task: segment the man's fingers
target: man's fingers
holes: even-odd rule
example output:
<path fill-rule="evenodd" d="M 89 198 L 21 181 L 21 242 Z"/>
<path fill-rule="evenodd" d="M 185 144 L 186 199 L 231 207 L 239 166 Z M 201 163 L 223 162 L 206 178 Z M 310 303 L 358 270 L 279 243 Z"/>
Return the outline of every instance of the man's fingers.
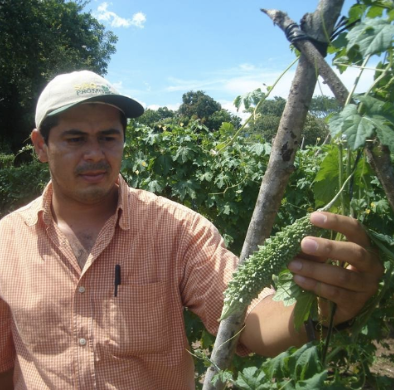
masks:
<path fill-rule="evenodd" d="M 377 267 L 376 263 L 379 262 L 375 253 L 353 242 L 335 241 L 327 239 L 307 236 L 301 242 L 301 250 L 308 255 L 315 256 L 317 261 L 324 262 L 328 259 L 335 260 L 345 263 L 351 264 L 356 269 L 360 272 L 369 272 L 381 275 L 382 270 L 381 267 Z"/>
<path fill-rule="evenodd" d="M 342 292 L 342 290 L 357 292 L 366 292 L 370 294 L 374 294 L 378 288 L 379 276 L 367 273 L 362 273 L 329 264 L 317 264 L 308 260 L 296 259 L 289 264 L 289 269 L 296 274 L 294 276 L 294 281 L 304 289 L 309 290 L 322 297 L 335 301 Z"/>
<path fill-rule="evenodd" d="M 311 214 L 310 220 L 313 224 L 322 228 L 335 231 L 343 234 L 347 239 L 349 241 L 356 243 L 361 246 L 368 248 L 370 245 L 370 241 L 364 229 L 360 223 L 356 219 L 327 212 L 315 212 Z"/>

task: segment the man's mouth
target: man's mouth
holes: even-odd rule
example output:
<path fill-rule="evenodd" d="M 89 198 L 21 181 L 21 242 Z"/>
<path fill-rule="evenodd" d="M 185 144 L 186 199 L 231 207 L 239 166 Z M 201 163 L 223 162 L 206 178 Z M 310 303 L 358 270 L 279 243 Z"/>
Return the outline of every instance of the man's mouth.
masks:
<path fill-rule="evenodd" d="M 78 175 L 83 178 L 86 181 L 93 183 L 101 181 L 103 179 L 107 172 L 105 171 L 91 171 L 87 172 L 83 172 Z"/>

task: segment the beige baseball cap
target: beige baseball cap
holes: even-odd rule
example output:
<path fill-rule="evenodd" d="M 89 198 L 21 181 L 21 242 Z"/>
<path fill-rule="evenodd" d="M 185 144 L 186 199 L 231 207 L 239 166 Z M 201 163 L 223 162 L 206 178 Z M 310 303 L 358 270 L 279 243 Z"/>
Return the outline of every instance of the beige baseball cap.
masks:
<path fill-rule="evenodd" d="M 83 70 L 59 75 L 49 82 L 41 94 L 37 102 L 35 119 L 37 128 L 40 128 L 41 123 L 46 117 L 54 115 L 66 110 L 80 103 L 94 102 L 105 103 L 114 106 L 124 113 L 127 118 L 135 118 L 143 114 L 144 110 L 143 106 L 138 102 L 124 95 L 119 94 L 115 88 L 105 79 L 92 71 Z"/>

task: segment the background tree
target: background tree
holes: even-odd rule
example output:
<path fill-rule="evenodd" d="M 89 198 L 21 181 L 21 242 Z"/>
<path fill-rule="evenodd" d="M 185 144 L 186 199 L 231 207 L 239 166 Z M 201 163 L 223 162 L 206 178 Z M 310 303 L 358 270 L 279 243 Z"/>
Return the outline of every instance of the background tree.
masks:
<path fill-rule="evenodd" d="M 326 137 L 329 131 L 325 119 L 329 114 L 340 111 L 339 105 L 334 98 L 323 96 L 317 96 L 312 98 L 311 104 L 309 110 L 303 131 L 303 145 L 314 145 L 320 137 L 321 141 Z M 263 101 L 258 110 L 254 120 L 249 124 L 247 133 L 253 140 L 262 138 L 268 142 L 272 141 L 276 135 L 279 124 L 286 102 L 284 98 L 276 96 L 272 99 L 267 99 Z M 255 100 L 256 94 L 250 94 L 250 105 L 246 111 L 252 113 L 257 102 Z"/>
<path fill-rule="evenodd" d="M 143 124 L 154 129 L 160 125 L 165 124 L 167 120 L 174 118 L 176 114 L 176 112 L 165 107 L 160 107 L 156 110 L 152 109 L 146 109 L 143 115 L 136 120 L 139 124 Z"/>
<path fill-rule="evenodd" d="M 239 117 L 231 114 L 230 112 L 222 108 L 220 104 L 202 91 L 190 91 L 182 95 L 182 103 L 177 112 L 179 117 L 180 121 L 186 124 L 191 120 L 199 119 L 209 130 L 213 131 L 218 130 L 223 122 L 229 122 L 233 124 L 235 128 L 239 128 L 241 121 Z"/>
<path fill-rule="evenodd" d="M 48 80 L 58 73 L 81 69 L 88 69 L 103 75 L 107 72 L 107 65 L 111 55 L 115 52 L 115 45 L 117 38 L 112 32 L 107 31 L 91 14 L 82 12 L 84 3 L 79 1 L 51 0 L 0 0 L 0 139 L 0 144 L 8 144 L 14 152 L 20 148 L 34 126 L 34 108 L 39 94 Z"/>

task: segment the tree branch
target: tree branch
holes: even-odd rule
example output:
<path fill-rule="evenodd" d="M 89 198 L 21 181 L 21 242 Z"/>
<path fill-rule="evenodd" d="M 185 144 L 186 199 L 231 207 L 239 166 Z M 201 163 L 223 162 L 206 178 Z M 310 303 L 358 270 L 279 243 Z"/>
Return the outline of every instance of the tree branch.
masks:
<path fill-rule="evenodd" d="M 294 168 L 293 164 L 296 152 L 300 143 L 302 130 L 317 80 L 317 74 L 315 66 L 311 65 L 302 53 L 296 72 L 273 146 L 269 162 L 261 184 L 260 191 L 244 244 L 240 258 L 240 264 L 254 252 L 259 244 L 263 242 L 270 234 L 275 217 L 281 203 L 289 177 Z M 211 358 L 215 365 L 223 369 L 229 368 L 239 337 L 239 332 L 244 322 L 245 313 L 233 315 L 221 322 Z M 320 0 L 317 11 L 309 16 L 309 22 L 313 24 L 315 29 L 324 30 L 330 34 L 340 13 L 344 0 Z M 215 387 L 211 382 L 216 370 L 213 364 L 207 371 L 204 382 L 203 390 L 218 389 L 223 389 L 225 384 L 218 380 Z M 279 11 L 268 11 L 273 15 L 280 19 L 286 23 L 287 15 Z M 324 27 L 322 20 L 326 21 Z"/>
<path fill-rule="evenodd" d="M 334 73 L 333 69 L 329 66 L 315 46 L 309 40 L 300 40 L 295 43 L 298 50 L 300 50 L 310 64 L 315 67 L 317 73 L 322 77 L 324 81 L 329 87 L 340 104 L 344 106 L 349 94 L 339 77 Z M 394 212 L 394 170 L 391 161 L 389 148 L 381 145 L 374 148 L 371 146 L 366 147 L 365 150 L 369 162 L 380 182 L 392 209 Z M 286 28 L 294 22 L 280 11 L 266 10 L 262 10 L 285 32 Z M 308 16 L 303 18 L 311 19 Z"/>
<path fill-rule="evenodd" d="M 387 197 L 392 210 L 394 210 L 394 172 L 393 167 L 391 161 L 389 148 L 383 145 L 379 145 L 374 147 L 368 144 L 365 150 L 367 157 L 372 168 L 376 174 L 380 182 Z"/>

